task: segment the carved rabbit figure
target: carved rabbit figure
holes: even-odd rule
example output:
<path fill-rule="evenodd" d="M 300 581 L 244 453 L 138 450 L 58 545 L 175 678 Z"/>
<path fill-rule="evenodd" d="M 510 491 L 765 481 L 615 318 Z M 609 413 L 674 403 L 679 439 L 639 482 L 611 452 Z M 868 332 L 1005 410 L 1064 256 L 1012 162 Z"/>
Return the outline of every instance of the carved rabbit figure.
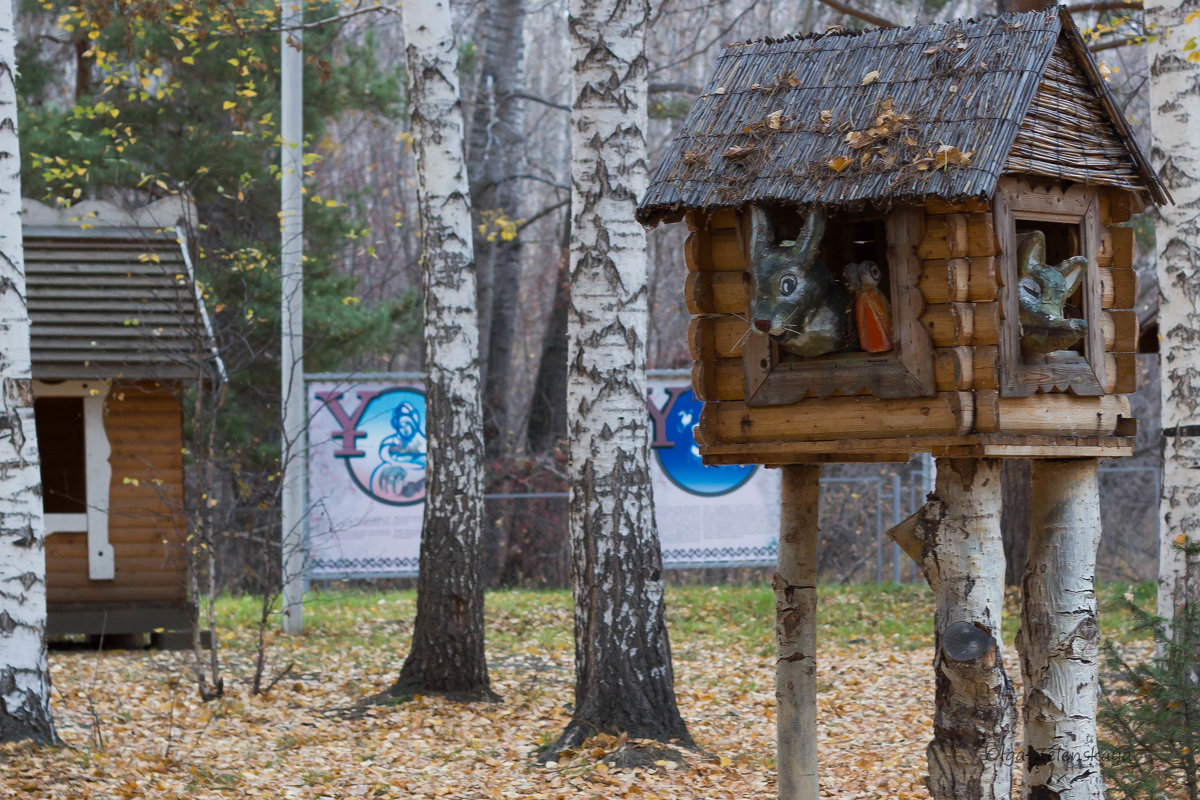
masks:
<path fill-rule="evenodd" d="M 768 335 L 786 351 L 807 358 L 843 350 L 854 344 L 854 335 L 849 317 L 849 301 L 843 287 L 836 281 L 819 257 L 825 226 L 825 214 L 819 209 L 808 211 L 800 236 L 793 242 L 776 242 L 765 209 L 751 206 L 750 257 L 754 283 L 751 329 L 759 335 Z"/>
<path fill-rule="evenodd" d="M 1021 350 L 1026 352 L 1044 354 L 1073 347 L 1086 333 L 1089 326 L 1084 319 L 1065 318 L 1063 307 L 1065 302 L 1077 289 L 1086 272 L 1088 259 L 1083 256 L 1072 257 L 1057 265 L 1045 265 L 1046 247 L 1043 231 L 1032 231 L 1019 235 L 1017 244 L 1018 289 Z"/>

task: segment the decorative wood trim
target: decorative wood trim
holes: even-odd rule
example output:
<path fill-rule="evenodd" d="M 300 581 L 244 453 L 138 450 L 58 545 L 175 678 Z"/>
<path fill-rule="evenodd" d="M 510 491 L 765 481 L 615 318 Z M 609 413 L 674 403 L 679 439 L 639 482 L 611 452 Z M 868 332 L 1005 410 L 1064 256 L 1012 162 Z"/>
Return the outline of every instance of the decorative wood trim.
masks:
<path fill-rule="evenodd" d="M 1115 285 L 1115 278 L 1104 281 L 1106 270 L 1099 266 L 1098 255 L 1102 246 L 1099 191 L 1094 187 L 1074 185 L 1067 188 L 1034 186 L 1028 179 L 1001 178 L 994 200 L 994 223 L 1001 250 L 998 259 L 1002 323 L 999 334 L 1000 392 L 1001 397 L 1028 397 L 1038 393 L 1070 392 L 1078 396 L 1096 396 L 1105 394 L 1104 330 L 1101 309 L 1108 306 L 1105 297 L 1105 285 Z M 1015 223 L 1017 219 L 1080 225 L 1082 253 L 1089 258 L 1084 287 L 1084 316 L 1088 323 L 1083 359 L 1046 358 L 1030 363 L 1021 352 L 1017 276 Z"/>
<path fill-rule="evenodd" d="M 700 422 L 704 441 L 708 444 L 819 440 L 851 437 L 864 439 L 902 437 L 908 435 L 962 435 L 971 432 L 975 413 L 971 392 L 946 392 L 929 397 L 883 399 L 869 396 L 814 398 L 786 406 L 756 407 L 743 402 L 732 401 L 704 404 Z"/>
<path fill-rule="evenodd" d="M 929 452 L 938 457 L 1010 457 L 1014 458 L 1047 457 L 1055 458 L 1118 457 L 1131 455 L 1135 440 L 1134 435 L 1123 431 L 1135 430 L 1134 420 L 1122 418 L 1119 435 L 1101 436 L 1085 436 L 1017 435 L 1004 433 L 936 436 L 908 436 L 889 439 L 845 439 L 814 441 L 783 441 L 746 444 L 725 444 L 702 446 L 701 452 L 705 465 L 756 463 L 770 465 L 807 463 L 906 462 L 912 453 Z"/>
<path fill-rule="evenodd" d="M 86 512 L 82 514 L 46 514 L 45 526 L 47 534 L 65 532 L 86 532 L 88 543 L 88 576 L 90 580 L 112 580 L 114 576 L 114 554 L 109 539 L 109 500 L 112 471 L 110 460 L 111 450 L 104 423 L 104 409 L 112 381 L 66 381 L 52 384 L 34 380 L 34 397 L 79 397 L 83 398 L 84 440 L 78 444 L 84 449 L 86 478 Z"/>

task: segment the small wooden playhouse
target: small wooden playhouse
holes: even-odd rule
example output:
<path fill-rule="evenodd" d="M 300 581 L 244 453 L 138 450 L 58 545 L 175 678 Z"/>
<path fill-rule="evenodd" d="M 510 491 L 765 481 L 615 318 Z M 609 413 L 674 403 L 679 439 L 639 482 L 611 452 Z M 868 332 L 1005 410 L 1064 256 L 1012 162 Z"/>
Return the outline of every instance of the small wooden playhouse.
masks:
<path fill-rule="evenodd" d="M 984 20 L 755 41 L 729 45 L 654 175 L 637 217 L 644 223 L 687 220 L 685 299 L 692 316 L 689 334 L 694 390 L 705 406 L 695 435 L 706 464 L 901 461 L 922 450 L 940 456 L 1128 456 L 1136 429 L 1127 397 L 1136 387 L 1137 318 L 1134 311 L 1133 230 L 1123 224 L 1148 203 L 1168 200 L 1067 12 L 1051 10 Z M 893 346 L 871 354 L 854 345 L 807 359 L 790 353 L 773 337 L 751 330 L 756 280 L 751 266 L 756 213 L 768 221 L 773 243 L 790 244 L 805 234 L 804 212 L 817 207 L 826 213 L 819 255 L 839 283 L 845 266 L 868 258 L 881 266 L 880 289 L 890 302 Z M 1063 312 L 1084 335 L 1059 351 L 1031 352 L 1021 318 L 1019 242 L 1041 230 L 1047 265 L 1079 256 L 1082 275 Z"/>
<path fill-rule="evenodd" d="M 60 211 L 26 199 L 23 205 L 23 231 L 31 339 L 32 371 L 46 530 L 48 634 L 126 635 L 191 629 L 195 610 L 188 598 L 187 520 L 185 499 L 183 394 L 186 384 L 218 380 L 223 370 L 194 280 L 183 234 L 175 223 L 190 209 L 174 197 L 131 212 L 94 200 Z"/>

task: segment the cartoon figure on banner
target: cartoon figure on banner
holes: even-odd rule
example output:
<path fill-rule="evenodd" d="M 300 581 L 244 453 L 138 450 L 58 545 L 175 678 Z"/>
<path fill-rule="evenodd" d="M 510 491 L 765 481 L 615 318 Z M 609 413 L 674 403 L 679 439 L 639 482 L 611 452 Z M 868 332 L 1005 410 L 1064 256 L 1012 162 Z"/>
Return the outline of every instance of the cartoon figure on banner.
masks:
<path fill-rule="evenodd" d="M 397 404 L 391 415 L 391 426 L 394 432 L 382 440 L 378 452 L 381 463 L 373 470 L 370 480 L 371 493 L 381 499 L 397 501 L 409 500 L 418 495 L 424 496 L 426 464 L 426 439 L 421 430 L 421 418 L 412 404 L 406 401 Z"/>
<path fill-rule="evenodd" d="M 424 428 L 426 401 L 422 390 L 406 387 L 396 387 L 384 390 L 358 390 L 356 404 L 348 400 L 341 391 L 318 392 L 316 396 L 340 426 L 340 431 L 332 433 L 332 438 L 341 444 L 331 455 L 342 460 L 355 486 L 378 502 L 396 506 L 412 505 L 423 501 L 426 489 L 426 434 Z"/>

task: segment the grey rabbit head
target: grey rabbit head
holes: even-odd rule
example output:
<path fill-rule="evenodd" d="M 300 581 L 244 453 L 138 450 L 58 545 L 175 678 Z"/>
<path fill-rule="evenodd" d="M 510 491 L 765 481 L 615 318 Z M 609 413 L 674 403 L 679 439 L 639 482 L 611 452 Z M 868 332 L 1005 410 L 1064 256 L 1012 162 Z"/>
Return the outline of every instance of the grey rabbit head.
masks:
<path fill-rule="evenodd" d="M 776 243 L 766 210 L 752 205 L 751 210 L 750 256 L 754 287 L 754 297 L 751 312 L 751 328 L 756 334 L 769 336 L 786 350 L 805 358 L 842 350 L 849 344 L 850 330 L 846 294 L 819 258 L 826 220 L 824 211 L 818 208 L 808 212 L 801 232 L 794 243 Z"/>

